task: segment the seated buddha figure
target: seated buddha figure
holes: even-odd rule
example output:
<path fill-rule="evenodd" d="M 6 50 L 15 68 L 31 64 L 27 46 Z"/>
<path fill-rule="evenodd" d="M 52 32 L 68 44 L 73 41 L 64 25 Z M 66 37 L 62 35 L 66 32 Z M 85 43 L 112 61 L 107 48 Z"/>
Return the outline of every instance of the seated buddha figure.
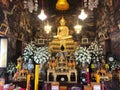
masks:
<path fill-rule="evenodd" d="M 53 37 L 55 38 L 62 39 L 67 39 L 73 37 L 69 35 L 69 28 L 64 24 L 66 23 L 64 18 L 62 17 L 60 21 L 60 26 L 58 26 L 57 31 L 57 35 Z"/>

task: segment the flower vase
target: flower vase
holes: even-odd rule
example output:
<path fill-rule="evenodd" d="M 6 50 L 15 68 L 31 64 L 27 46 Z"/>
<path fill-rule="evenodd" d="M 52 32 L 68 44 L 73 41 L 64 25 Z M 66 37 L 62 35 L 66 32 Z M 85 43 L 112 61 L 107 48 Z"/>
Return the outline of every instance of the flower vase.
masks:
<path fill-rule="evenodd" d="M 32 73 L 34 69 L 34 65 L 31 59 L 30 58 L 27 64 L 27 69 L 30 70 L 28 71 Z"/>
<path fill-rule="evenodd" d="M 86 65 L 86 63 L 84 62 L 82 62 L 82 68 L 85 69 Z"/>

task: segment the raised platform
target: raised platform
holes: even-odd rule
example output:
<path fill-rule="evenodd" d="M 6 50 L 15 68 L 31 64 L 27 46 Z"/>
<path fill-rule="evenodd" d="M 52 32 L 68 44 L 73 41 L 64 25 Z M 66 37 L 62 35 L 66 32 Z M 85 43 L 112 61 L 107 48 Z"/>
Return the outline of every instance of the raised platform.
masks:
<path fill-rule="evenodd" d="M 72 69 L 67 72 L 55 72 L 55 70 L 54 69 L 49 69 L 47 70 L 47 82 L 53 82 L 53 81 L 64 81 L 69 83 L 77 83 L 77 72 L 76 69 Z M 50 80 L 51 77 L 53 77 L 53 80 Z M 71 77 L 73 76 L 74 79 L 72 80 L 72 78 Z M 52 76 L 50 77 L 50 76 Z M 59 79 L 58 79 L 59 78 Z"/>
<path fill-rule="evenodd" d="M 44 90 L 52 90 L 52 86 L 54 86 L 54 85 L 60 88 L 58 89 L 61 90 L 64 88 L 65 90 L 83 90 L 83 86 L 79 84 L 75 83 L 71 83 L 61 82 L 45 82 L 43 89 Z M 77 89 L 75 89 L 75 88 L 76 88 Z"/>

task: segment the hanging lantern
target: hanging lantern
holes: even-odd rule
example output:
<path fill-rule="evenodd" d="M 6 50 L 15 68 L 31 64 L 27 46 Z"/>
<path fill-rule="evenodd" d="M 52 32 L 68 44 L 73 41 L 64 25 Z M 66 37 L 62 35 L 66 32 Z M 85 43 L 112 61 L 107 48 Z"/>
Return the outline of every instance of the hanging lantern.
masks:
<path fill-rule="evenodd" d="M 42 9 L 40 14 L 38 16 L 39 19 L 43 21 L 47 18 L 46 14 L 45 14 L 43 9 Z"/>
<path fill-rule="evenodd" d="M 82 28 L 82 26 L 77 23 L 78 24 L 74 26 L 74 28 L 77 34 L 79 34 L 81 32 Z"/>
<path fill-rule="evenodd" d="M 79 19 L 84 20 L 86 19 L 88 15 L 85 13 L 84 9 L 82 9 L 80 15 L 78 17 Z"/>
<path fill-rule="evenodd" d="M 68 4 L 67 0 L 58 0 L 56 4 L 56 9 L 59 10 L 68 10 L 69 8 L 69 2 Z"/>
<path fill-rule="evenodd" d="M 44 29 L 47 34 L 49 34 L 51 30 L 52 27 L 47 23 L 48 24 L 44 26 Z"/>

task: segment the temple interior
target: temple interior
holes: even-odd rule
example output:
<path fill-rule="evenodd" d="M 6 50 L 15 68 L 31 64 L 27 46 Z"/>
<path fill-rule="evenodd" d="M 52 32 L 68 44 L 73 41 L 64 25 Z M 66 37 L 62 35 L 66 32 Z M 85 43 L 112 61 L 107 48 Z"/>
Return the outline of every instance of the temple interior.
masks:
<path fill-rule="evenodd" d="M 120 90 L 120 0 L 0 0 L 0 90 Z"/>

